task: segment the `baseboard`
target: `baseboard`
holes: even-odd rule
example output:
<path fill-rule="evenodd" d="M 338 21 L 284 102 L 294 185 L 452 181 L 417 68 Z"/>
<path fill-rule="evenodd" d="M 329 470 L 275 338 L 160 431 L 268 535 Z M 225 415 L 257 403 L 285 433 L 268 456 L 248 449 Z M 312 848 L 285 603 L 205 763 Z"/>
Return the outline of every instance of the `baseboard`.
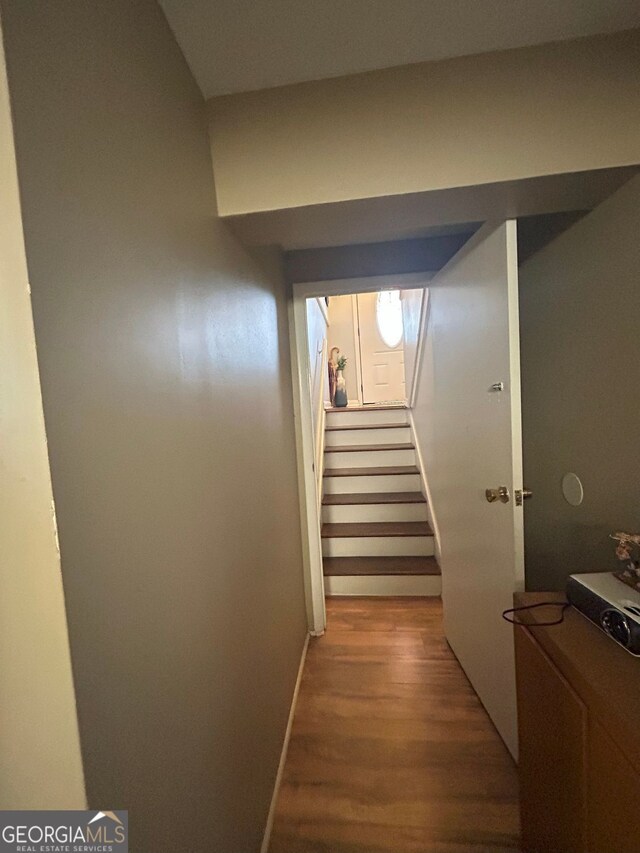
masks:
<path fill-rule="evenodd" d="M 392 575 L 356 576 L 325 576 L 325 593 L 330 596 L 439 596 L 441 592 L 441 577 L 437 575 Z"/>
<path fill-rule="evenodd" d="M 415 405 L 420 377 L 420 370 L 422 363 L 422 355 L 429 325 L 430 311 L 431 302 L 430 293 L 428 288 L 424 288 L 422 294 L 422 299 L 419 324 L 417 336 L 417 343 L 412 384 L 408 398 L 408 408 L 412 409 Z"/>
<path fill-rule="evenodd" d="M 323 406 L 318 412 L 318 422 L 319 436 L 317 435 L 318 445 L 316 449 L 316 457 L 315 461 L 316 471 L 316 475 L 317 507 L 319 523 L 322 524 L 322 503 L 324 475 L 324 456 L 326 436 L 325 430 L 326 422 L 326 412 Z"/>
<path fill-rule="evenodd" d="M 309 642 L 309 636 L 307 633 L 302 651 L 287 723 L 270 806 L 262 842 L 259 853 L 268 853 L 276 806 L 286 760 L 298 696 Z"/>
<path fill-rule="evenodd" d="M 415 447 L 416 459 L 420 474 L 420 478 L 422 485 L 422 490 L 427 501 L 427 515 L 428 521 L 434 533 L 434 555 L 438 563 L 441 567 L 440 553 L 441 555 L 439 529 L 433 506 L 432 498 L 419 441 L 416 432 L 413 411 L 410 409 L 408 413 L 409 424 L 413 443 Z"/>

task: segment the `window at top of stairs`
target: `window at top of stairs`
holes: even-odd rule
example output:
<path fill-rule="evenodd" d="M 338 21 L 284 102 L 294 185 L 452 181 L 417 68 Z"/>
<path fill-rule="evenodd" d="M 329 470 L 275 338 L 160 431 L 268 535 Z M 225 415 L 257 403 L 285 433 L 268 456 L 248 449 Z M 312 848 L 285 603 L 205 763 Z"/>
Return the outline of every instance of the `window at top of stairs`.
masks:
<path fill-rule="evenodd" d="M 376 306 L 376 317 L 379 333 L 386 346 L 392 349 L 397 347 L 401 342 L 403 335 L 403 331 L 402 310 L 399 291 L 381 291 L 378 295 Z"/>

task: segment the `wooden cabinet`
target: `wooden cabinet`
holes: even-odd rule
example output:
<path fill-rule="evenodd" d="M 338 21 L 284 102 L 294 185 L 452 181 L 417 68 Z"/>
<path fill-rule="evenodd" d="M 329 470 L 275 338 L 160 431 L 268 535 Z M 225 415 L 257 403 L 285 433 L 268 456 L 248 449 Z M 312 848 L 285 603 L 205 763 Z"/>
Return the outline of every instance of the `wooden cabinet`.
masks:
<path fill-rule="evenodd" d="M 527 853 L 546 853 L 551 850 L 581 853 L 585 850 L 586 816 L 585 758 L 587 729 L 587 711 L 581 700 L 527 631 L 520 630 L 516 632 L 517 677 L 519 730 L 519 753 L 522 843 Z M 565 784 L 569 778 L 573 784 Z"/>
<path fill-rule="evenodd" d="M 640 700 L 640 659 L 634 659 L 576 612 L 568 610 L 563 625 L 537 628 L 535 622 L 550 616 L 539 610 L 526 613 L 531 627 L 515 629 L 519 730 L 519 769 L 521 802 L 522 850 L 526 853 L 640 853 L 640 728 L 637 723 Z M 519 593 L 517 605 L 558 598 L 557 594 Z"/>
<path fill-rule="evenodd" d="M 589 733 L 587 796 L 588 853 L 607 853 L 640 850 L 640 775 L 598 722 L 592 721 Z"/>

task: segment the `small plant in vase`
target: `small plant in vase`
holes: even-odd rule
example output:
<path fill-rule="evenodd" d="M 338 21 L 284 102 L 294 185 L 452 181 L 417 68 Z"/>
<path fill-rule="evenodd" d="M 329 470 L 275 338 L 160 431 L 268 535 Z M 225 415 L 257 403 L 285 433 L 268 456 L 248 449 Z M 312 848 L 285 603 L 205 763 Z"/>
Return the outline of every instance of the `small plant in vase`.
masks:
<path fill-rule="evenodd" d="M 616 557 L 627 564 L 624 570 L 615 573 L 616 577 L 640 593 L 640 534 L 630 534 L 623 532 L 616 532 L 611 534 L 611 538 L 618 542 L 616 549 Z"/>
<path fill-rule="evenodd" d="M 348 398 L 345 379 L 343 373 L 346 367 L 347 359 L 344 355 L 339 357 L 336 364 L 336 379 L 335 402 L 335 407 L 346 407 L 348 402 Z"/>

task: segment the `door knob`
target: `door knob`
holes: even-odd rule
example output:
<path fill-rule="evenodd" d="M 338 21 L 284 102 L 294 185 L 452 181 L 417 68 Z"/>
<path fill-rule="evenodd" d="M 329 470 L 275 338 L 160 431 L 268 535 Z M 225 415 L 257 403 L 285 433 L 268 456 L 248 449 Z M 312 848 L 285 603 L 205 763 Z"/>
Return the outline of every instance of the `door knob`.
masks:
<path fill-rule="evenodd" d="M 523 500 L 532 497 L 533 493 L 531 490 L 525 489 L 520 490 L 515 490 L 515 501 L 517 506 L 522 506 Z"/>
<path fill-rule="evenodd" d="M 486 500 L 491 503 L 499 500 L 504 503 L 509 502 L 510 498 L 509 489 L 505 486 L 501 486 L 493 489 L 486 489 L 485 494 Z"/>

